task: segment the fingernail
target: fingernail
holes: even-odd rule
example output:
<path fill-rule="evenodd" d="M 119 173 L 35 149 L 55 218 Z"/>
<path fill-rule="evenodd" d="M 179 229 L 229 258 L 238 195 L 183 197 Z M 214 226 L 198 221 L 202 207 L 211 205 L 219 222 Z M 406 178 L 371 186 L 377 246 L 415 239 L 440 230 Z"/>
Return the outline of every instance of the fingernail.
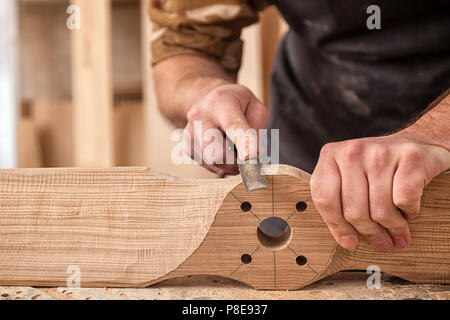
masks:
<path fill-rule="evenodd" d="M 339 241 L 341 245 L 345 248 L 349 250 L 353 250 L 356 247 L 357 243 L 357 237 L 354 235 L 345 235 L 341 237 L 340 237 Z"/>
<path fill-rule="evenodd" d="M 394 237 L 394 243 L 395 247 L 400 248 L 406 248 L 408 245 L 407 241 L 402 237 Z"/>

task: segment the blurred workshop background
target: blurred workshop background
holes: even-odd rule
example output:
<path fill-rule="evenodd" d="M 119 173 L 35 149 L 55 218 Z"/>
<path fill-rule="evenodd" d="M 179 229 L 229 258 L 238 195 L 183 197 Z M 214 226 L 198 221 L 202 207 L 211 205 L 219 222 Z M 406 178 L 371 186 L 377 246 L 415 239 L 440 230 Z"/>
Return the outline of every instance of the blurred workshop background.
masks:
<path fill-rule="evenodd" d="M 175 128 L 162 117 L 157 108 L 150 65 L 150 49 L 151 27 L 147 12 L 147 0 L 0 0 L 0 168 L 70 167 L 148 166 L 161 172 L 181 177 L 214 177 L 198 165 L 174 165 L 170 159 L 171 149 L 178 141 L 171 141 L 171 134 Z M 239 74 L 239 83 L 247 86 L 268 106 L 268 87 L 271 64 L 279 40 L 288 27 L 273 6 L 262 13 L 259 24 L 246 28 L 242 36 L 245 43 L 242 68 Z M 77 5 L 80 10 L 80 29 L 68 28 L 68 20 L 75 12 L 70 5 Z"/>

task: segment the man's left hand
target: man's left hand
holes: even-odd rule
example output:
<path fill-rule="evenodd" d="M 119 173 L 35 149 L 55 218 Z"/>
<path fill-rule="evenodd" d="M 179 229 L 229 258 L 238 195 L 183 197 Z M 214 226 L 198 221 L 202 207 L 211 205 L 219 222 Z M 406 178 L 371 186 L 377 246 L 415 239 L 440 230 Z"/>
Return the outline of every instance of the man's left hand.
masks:
<path fill-rule="evenodd" d="M 377 250 L 386 251 L 393 247 L 404 248 L 410 244 L 411 236 L 407 221 L 416 217 L 419 213 L 423 189 L 436 175 L 450 168 L 450 152 L 445 148 L 413 139 L 400 132 L 389 136 L 359 139 L 327 144 L 322 148 L 318 162 L 311 179 L 311 192 L 313 201 L 337 242 L 346 249 L 352 250 L 358 245 L 358 233 L 362 234 Z"/>

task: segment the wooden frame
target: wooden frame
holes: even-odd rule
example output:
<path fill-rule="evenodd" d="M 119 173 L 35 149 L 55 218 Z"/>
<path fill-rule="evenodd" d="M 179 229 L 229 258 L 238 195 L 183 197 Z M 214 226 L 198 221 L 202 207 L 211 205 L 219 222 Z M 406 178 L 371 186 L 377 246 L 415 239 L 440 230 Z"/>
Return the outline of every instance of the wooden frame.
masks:
<path fill-rule="evenodd" d="M 113 139 L 112 114 L 113 102 L 111 60 L 111 0 L 73 0 L 72 3 L 80 7 L 81 19 L 81 28 L 72 30 L 72 64 L 74 132 L 74 143 L 75 165 L 84 167 L 113 166 Z"/>

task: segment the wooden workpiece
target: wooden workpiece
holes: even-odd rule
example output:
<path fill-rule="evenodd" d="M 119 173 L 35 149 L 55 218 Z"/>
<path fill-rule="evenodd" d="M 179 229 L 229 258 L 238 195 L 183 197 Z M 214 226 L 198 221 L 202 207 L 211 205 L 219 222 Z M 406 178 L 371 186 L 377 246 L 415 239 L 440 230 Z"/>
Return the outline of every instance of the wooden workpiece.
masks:
<path fill-rule="evenodd" d="M 375 252 L 363 238 L 354 252 L 345 251 L 336 244 L 312 202 L 309 189 L 309 175 L 290 166 L 266 167 L 268 188 L 249 193 L 244 188 L 239 177 L 205 180 L 180 179 L 161 175 L 145 168 L 0 170 L 0 285 L 47 286 L 66 286 L 69 266 L 77 266 L 81 272 L 81 287 L 144 287 L 167 279 L 189 275 L 209 274 L 234 279 L 258 289 L 275 290 L 297 289 L 337 272 L 350 269 L 364 270 L 370 265 L 378 265 L 382 271 L 411 281 L 425 283 L 450 283 L 450 173 L 444 173 L 437 177 L 425 188 L 420 216 L 409 224 L 413 241 L 408 249 L 394 249 L 387 252 Z M 280 217 L 289 223 L 284 234 L 279 239 L 268 238 L 258 230 L 259 222 L 272 217 Z"/>

